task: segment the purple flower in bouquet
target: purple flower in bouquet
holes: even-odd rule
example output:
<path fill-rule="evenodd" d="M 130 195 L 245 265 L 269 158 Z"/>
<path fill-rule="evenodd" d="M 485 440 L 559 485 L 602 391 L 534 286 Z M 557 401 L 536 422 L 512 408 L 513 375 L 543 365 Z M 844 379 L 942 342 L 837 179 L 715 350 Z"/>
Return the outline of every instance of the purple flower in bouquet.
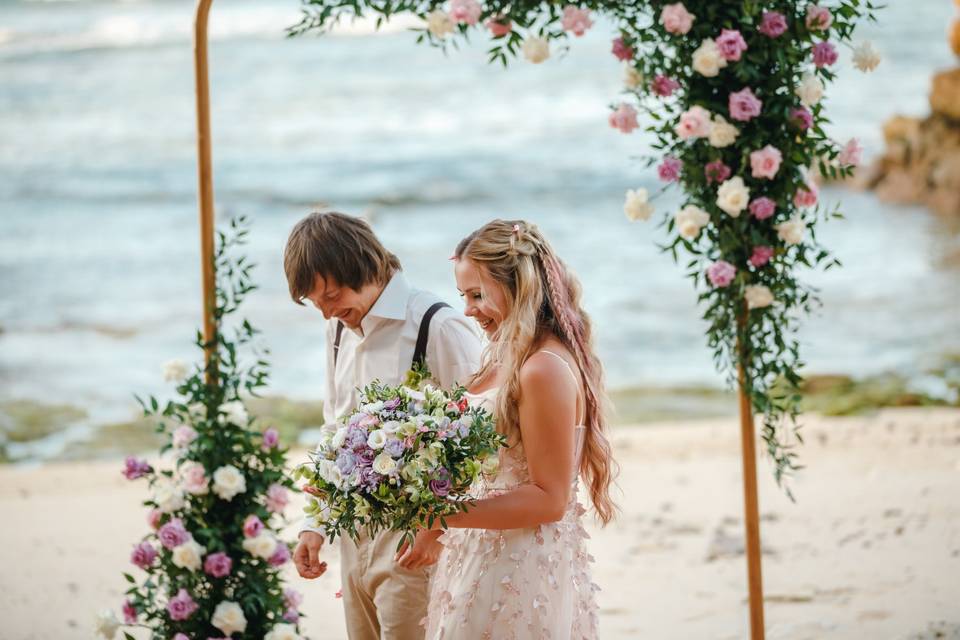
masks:
<path fill-rule="evenodd" d="M 838 59 L 838 53 L 832 43 L 828 42 L 820 42 L 813 46 L 813 60 L 816 67 L 820 68 L 835 64 Z"/>
<path fill-rule="evenodd" d="M 465 417 L 458 420 L 457 427 L 457 432 L 460 438 L 465 438 L 469 435 L 470 427 L 470 423 Z"/>
<path fill-rule="evenodd" d="M 359 474 L 359 485 L 365 490 L 372 492 L 376 491 L 382 480 L 383 476 L 369 467 L 361 467 Z"/>
<path fill-rule="evenodd" d="M 373 449 L 366 445 L 357 455 L 358 461 L 358 465 L 364 467 L 369 467 L 373 462 L 377 454 Z"/>
<path fill-rule="evenodd" d="M 123 603 L 122 610 L 125 623 L 129 625 L 136 624 L 138 615 L 137 611 L 133 603 L 128 600 Z"/>
<path fill-rule="evenodd" d="M 190 540 L 191 536 L 184 526 L 181 518 L 173 518 L 159 529 L 158 533 L 158 537 L 162 545 L 167 549 L 172 549 Z"/>
<path fill-rule="evenodd" d="M 272 566 L 281 566 L 287 563 L 290 559 L 291 555 L 288 546 L 284 543 L 280 542 L 277 546 L 276 550 L 268 560 L 268 563 Z"/>
<path fill-rule="evenodd" d="M 368 434 L 364 429 L 356 427 L 352 427 L 348 432 L 345 442 L 345 447 L 356 450 L 367 445 Z"/>
<path fill-rule="evenodd" d="M 244 521 L 243 526 L 243 533 L 246 538 L 256 538 L 264 528 L 263 522 L 255 515 L 250 514 Z"/>
<path fill-rule="evenodd" d="M 775 11 L 765 11 L 762 16 L 761 20 L 761 24 L 758 30 L 761 34 L 765 35 L 771 38 L 776 38 L 783 34 L 787 29 L 787 23 L 784 15 Z"/>
<path fill-rule="evenodd" d="M 344 449 L 340 451 L 336 459 L 335 464 L 343 476 L 349 475 L 357 465 L 357 456 L 352 451 Z"/>
<path fill-rule="evenodd" d="M 394 458 L 398 458 L 402 456 L 405 449 L 403 442 L 394 438 L 388 440 L 383 449 L 389 455 Z"/>
<path fill-rule="evenodd" d="M 125 467 L 122 474 L 129 480 L 132 480 L 140 478 L 152 472 L 152 467 L 144 460 L 139 460 L 132 456 L 128 456 L 125 461 Z"/>
<path fill-rule="evenodd" d="M 177 621 L 187 620 L 198 608 L 197 604 L 185 589 L 181 588 L 176 595 L 169 600 L 167 606 L 167 610 L 172 620 Z"/>
<path fill-rule="evenodd" d="M 448 473 L 444 470 L 435 478 L 430 481 L 429 486 L 432 492 L 439 497 L 444 497 L 449 494 L 451 487 L 451 482 Z"/>
<path fill-rule="evenodd" d="M 204 563 L 204 571 L 208 574 L 216 578 L 221 578 L 230 574 L 232 567 L 232 560 L 225 552 L 216 552 L 207 556 Z"/>
<path fill-rule="evenodd" d="M 270 485 L 266 493 L 266 509 L 272 513 L 277 513 L 282 512 L 289 502 L 289 497 L 286 489 L 281 483 L 275 483 Z"/>
<path fill-rule="evenodd" d="M 263 432 L 262 440 L 262 449 L 265 451 L 275 448 L 279 443 L 279 434 L 277 428 L 270 427 Z"/>
<path fill-rule="evenodd" d="M 146 569 L 152 565 L 158 554 L 157 550 L 149 542 L 142 542 L 135 546 L 130 559 L 133 564 L 142 569 Z"/>
<path fill-rule="evenodd" d="M 384 403 L 384 409 L 388 411 L 393 411 L 399 407 L 402 402 L 400 398 L 394 398 Z"/>

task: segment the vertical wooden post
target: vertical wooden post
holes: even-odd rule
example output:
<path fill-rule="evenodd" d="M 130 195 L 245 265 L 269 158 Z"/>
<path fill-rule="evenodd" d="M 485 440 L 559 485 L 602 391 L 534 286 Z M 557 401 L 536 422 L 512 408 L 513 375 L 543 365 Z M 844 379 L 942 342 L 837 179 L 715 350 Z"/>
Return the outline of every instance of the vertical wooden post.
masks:
<path fill-rule="evenodd" d="M 745 354 L 741 342 L 745 335 L 749 308 L 744 304 L 741 317 L 738 321 L 738 375 L 744 502 L 744 518 L 746 543 L 745 547 L 747 562 L 750 616 L 751 640 L 763 640 L 765 636 L 761 559 L 761 550 L 757 482 L 756 472 L 755 429 L 751 401 L 747 393 L 746 373 L 743 362 Z"/>
<path fill-rule="evenodd" d="M 216 351 L 216 327 L 214 315 L 216 306 L 214 251 L 214 207 L 212 173 L 207 31 L 209 10 L 213 0 L 197 0 L 194 24 L 194 54 L 197 132 L 199 199 L 202 288 L 203 330 L 204 341 L 207 345 L 205 350 L 207 378 L 207 383 L 213 385 L 217 379 L 217 370 L 214 355 Z"/>

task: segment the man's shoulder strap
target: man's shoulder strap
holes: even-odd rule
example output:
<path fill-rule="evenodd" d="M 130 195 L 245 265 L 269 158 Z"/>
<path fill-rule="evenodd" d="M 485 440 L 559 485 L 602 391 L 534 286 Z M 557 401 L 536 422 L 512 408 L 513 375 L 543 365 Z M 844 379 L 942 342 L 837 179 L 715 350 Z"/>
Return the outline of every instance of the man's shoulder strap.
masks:
<path fill-rule="evenodd" d="M 441 308 L 450 307 L 447 303 L 440 301 L 430 306 L 425 313 L 420 323 L 418 336 L 412 360 L 412 366 L 422 366 L 425 364 L 426 352 L 429 336 L 429 329 L 430 323 L 433 317 Z"/>

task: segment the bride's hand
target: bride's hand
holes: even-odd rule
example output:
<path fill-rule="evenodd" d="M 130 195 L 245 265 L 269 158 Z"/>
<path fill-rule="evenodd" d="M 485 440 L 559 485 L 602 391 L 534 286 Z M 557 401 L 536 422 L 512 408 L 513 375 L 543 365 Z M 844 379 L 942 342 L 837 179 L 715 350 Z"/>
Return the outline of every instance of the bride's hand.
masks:
<path fill-rule="evenodd" d="M 394 558 L 400 566 L 410 570 L 425 567 L 436 563 L 444 546 L 437 540 L 444 532 L 440 530 L 419 530 L 416 535 L 412 547 L 405 541 Z"/>

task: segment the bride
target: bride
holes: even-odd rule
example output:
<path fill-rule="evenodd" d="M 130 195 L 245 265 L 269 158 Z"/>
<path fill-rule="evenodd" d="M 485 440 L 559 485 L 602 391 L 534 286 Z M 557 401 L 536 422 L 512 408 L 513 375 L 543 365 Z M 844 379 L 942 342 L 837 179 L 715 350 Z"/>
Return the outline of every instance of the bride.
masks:
<path fill-rule="evenodd" d="M 598 616 L 585 531 L 580 521 L 585 510 L 577 501 L 577 480 L 583 478 L 599 521 L 609 523 L 616 509 L 609 494 L 615 466 L 605 431 L 601 366 L 592 348 L 590 320 L 580 307 L 580 286 L 534 225 L 521 221 L 494 220 L 461 241 L 454 255 L 456 281 L 465 302 L 465 314 L 475 319 L 491 339 L 481 367 L 469 383 L 468 398 L 495 413 L 499 430 L 508 437 L 508 446 L 500 450 L 500 470 L 481 479 L 476 486 L 476 505 L 467 512 L 446 518 L 447 531 L 439 538 L 444 546 L 433 577 L 426 621 L 426 639 L 596 639 Z"/>

